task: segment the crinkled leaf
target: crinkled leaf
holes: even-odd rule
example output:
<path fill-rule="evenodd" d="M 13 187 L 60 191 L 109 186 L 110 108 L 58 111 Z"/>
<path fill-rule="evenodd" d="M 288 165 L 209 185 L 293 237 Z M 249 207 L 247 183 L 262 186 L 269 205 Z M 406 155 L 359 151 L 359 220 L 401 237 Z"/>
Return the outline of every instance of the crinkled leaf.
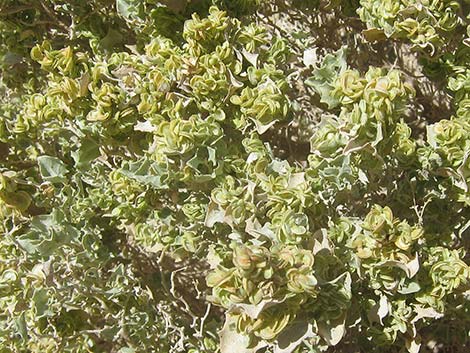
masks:
<path fill-rule="evenodd" d="M 406 274 L 408 278 L 411 278 L 415 276 L 419 269 L 419 263 L 418 254 L 416 254 L 415 258 L 414 258 L 410 261 L 408 263 L 404 263 L 399 261 L 390 260 L 383 263 L 378 266 L 390 266 L 397 267 L 403 270 Z"/>
<path fill-rule="evenodd" d="M 75 165 L 78 167 L 83 167 L 89 165 L 89 163 L 100 156 L 99 146 L 94 140 L 86 138 L 88 139 L 82 139 L 80 147 L 75 153 L 72 153 L 72 157 L 73 157 L 75 161 Z"/>
<path fill-rule="evenodd" d="M 400 287 L 398 290 L 399 293 L 404 294 L 410 294 L 414 293 L 419 292 L 421 288 L 418 282 L 410 282 L 409 283 L 405 283 L 405 285 Z"/>
<path fill-rule="evenodd" d="M 414 309 L 416 315 L 411 322 L 414 323 L 424 318 L 438 319 L 444 316 L 444 314 L 437 311 L 433 308 L 429 307 L 416 306 Z"/>
<path fill-rule="evenodd" d="M 66 165 L 59 159 L 55 157 L 49 156 L 41 156 L 36 160 L 38 160 L 39 168 L 40 173 L 43 179 L 52 183 L 60 183 L 66 180 L 65 174 L 66 175 L 68 171 Z"/>
<path fill-rule="evenodd" d="M 222 329 L 219 334 L 220 338 L 220 352 L 223 353 L 254 353 L 265 346 L 266 344 L 261 342 L 256 346 L 249 349 L 250 341 L 249 337 L 240 333 L 236 329 L 236 319 L 231 314 L 226 315 L 225 323 Z"/>
<path fill-rule="evenodd" d="M 46 289 L 42 288 L 37 288 L 34 292 L 32 299 L 33 306 L 36 312 L 37 317 L 39 318 L 43 316 L 47 313 L 48 309 L 48 306 L 49 296 Z"/>
<path fill-rule="evenodd" d="M 339 100 L 331 94 L 334 88 L 333 83 L 336 77 L 347 68 L 346 58 L 345 60 L 346 52 L 344 47 L 333 54 L 327 54 L 324 58 L 322 63 L 313 70 L 311 77 L 307 79 L 305 83 L 316 91 L 320 96 L 320 102 L 327 104 L 330 109 L 335 107 L 339 104 Z"/>
<path fill-rule="evenodd" d="M 204 225 L 211 228 L 212 227 L 217 223 L 224 223 L 225 219 L 225 211 L 220 209 L 218 205 L 214 203 L 211 202 L 208 206 L 204 223 Z"/>
<path fill-rule="evenodd" d="M 28 331 L 26 322 L 25 317 L 25 313 L 23 312 L 16 318 L 15 319 L 15 326 L 18 333 L 24 341 L 25 340 L 28 338 Z"/>
<path fill-rule="evenodd" d="M 261 312 L 266 309 L 275 305 L 283 302 L 285 300 L 276 300 L 268 299 L 266 300 L 262 300 L 260 303 L 256 304 L 235 304 L 231 307 L 230 311 L 235 312 L 239 312 L 237 311 L 241 310 L 253 319 L 257 319 Z"/>
<path fill-rule="evenodd" d="M 337 345 L 342 339 L 346 331 L 345 324 L 346 316 L 345 312 L 342 316 L 337 319 L 331 320 L 327 322 L 318 322 L 318 332 L 321 337 L 329 344 L 327 345 L 333 346 Z"/>
<path fill-rule="evenodd" d="M 167 189 L 169 186 L 165 184 L 166 177 L 166 172 L 154 163 L 152 163 L 147 159 L 142 159 L 135 162 L 131 162 L 126 164 L 121 168 L 120 172 L 127 177 L 135 180 L 142 184 L 151 186 L 157 189 Z"/>
<path fill-rule="evenodd" d="M 383 319 L 388 315 L 389 311 L 389 303 L 386 296 L 381 296 L 379 302 L 372 307 L 369 311 L 368 314 L 368 318 L 370 322 L 379 322 L 382 326 L 383 324 Z"/>
<path fill-rule="evenodd" d="M 301 321 L 290 326 L 281 332 L 276 341 L 274 348 L 274 353 L 291 353 L 305 340 L 312 337 L 315 337 L 316 335 L 313 330 L 313 325 L 307 322 L 306 318 Z"/>

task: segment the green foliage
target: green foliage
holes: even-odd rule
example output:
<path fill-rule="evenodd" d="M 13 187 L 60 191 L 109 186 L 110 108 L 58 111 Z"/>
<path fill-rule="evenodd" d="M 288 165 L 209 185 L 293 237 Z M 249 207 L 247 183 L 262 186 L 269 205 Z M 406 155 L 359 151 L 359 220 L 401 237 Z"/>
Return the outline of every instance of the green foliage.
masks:
<path fill-rule="evenodd" d="M 372 39 L 379 38 L 383 36 L 389 38 L 405 38 L 409 39 L 413 46 L 431 55 L 435 55 L 437 51 L 445 45 L 447 41 L 451 39 L 452 34 L 464 24 L 463 14 L 465 13 L 466 4 L 462 1 L 449 0 L 441 1 L 426 1 L 422 2 L 412 1 L 397 1 L 393 0 L 379 1 L 373 1 L 365 0 L 360 2 L 361 8 L 357 11 L 361 19 L 366 23 L 368 28 L 365 35 Z"/>
<path fill-rule="evenodd" d="M 188 1 L 122 0 L 65 1 L 55 0 L 21 1 L 0 0 L 0 267 L 0 352 L 192 352 L 297 353 L 366 351 L 401 352 L 468 348 L 470 325 L 469 209 L 470 205 L 470 4 L 466 1 L 280 1 L 240 0 Z M 424 92 L 423 78 L 449 100 L 438 119 Z M 331 43 L 321 42 L 321 29 L 326 28 L 332 20 Z M 413 73 L 397 54 L 403 50 L 415 65 Z M 319 28 L 305 30 L 306 23 Z"/>

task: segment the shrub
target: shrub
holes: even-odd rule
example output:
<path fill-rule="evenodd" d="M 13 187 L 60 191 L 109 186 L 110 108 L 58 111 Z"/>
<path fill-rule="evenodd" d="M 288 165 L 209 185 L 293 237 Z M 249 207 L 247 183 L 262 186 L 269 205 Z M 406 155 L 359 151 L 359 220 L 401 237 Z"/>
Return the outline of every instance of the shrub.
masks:
<path fill-rule="evenodd" d="M 425 352 L 466 351 L 470 337 L 470 268 L 468 264 L 470 201 L 470 5 L 468 1 L 305 1 L 217 0 L 166 1 L 162 0 L 22 1 L 4 0 L 0 2 L 0 53 L 1 57 L 0 112 L 0 352 L 241 352 Z"/>

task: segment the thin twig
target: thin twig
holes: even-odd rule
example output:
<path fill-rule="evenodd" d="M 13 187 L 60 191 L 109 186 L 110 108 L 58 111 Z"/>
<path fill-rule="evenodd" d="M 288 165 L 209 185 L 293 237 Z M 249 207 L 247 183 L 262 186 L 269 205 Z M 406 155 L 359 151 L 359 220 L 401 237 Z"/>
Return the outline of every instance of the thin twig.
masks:
<path fill-rule="evenodd" d="M 0 9 L 0 17 L 4 17 L 18 13 L 24 11 L 32 9 L 34 9 L 34 6 L 30 5 L 22 5 L 24 6 L 20 6 L 13 8 L 6 9 L 4 10 Z"/>
<path fill-rule="evenodd" d="M 63 29 L 68 32 L 70 26 L 63 22 L 44 2 L 43 0 L 39 0 L 39 2 L 41 6 L 48 15 L 51 18 Z"/>

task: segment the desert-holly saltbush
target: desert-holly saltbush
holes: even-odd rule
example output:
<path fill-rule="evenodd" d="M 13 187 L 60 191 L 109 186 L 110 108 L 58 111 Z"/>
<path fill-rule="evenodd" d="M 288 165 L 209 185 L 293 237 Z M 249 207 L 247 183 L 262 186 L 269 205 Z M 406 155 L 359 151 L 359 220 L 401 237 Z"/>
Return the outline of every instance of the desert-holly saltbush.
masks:
<path fill-rule="evenodd" d="M 420 347 L 464 347 L 470 339 L 470 272 L 468 256 L 470 131 L 470 62 L 468 2 L 462 1 L 318 1 L 311 4 L 255 1 L 166 1 L 134 0 L 71 2 L 40 0 L 36 3 L 0 1 L 0 52 L 3 56 L 0 107 L 0 352 L 252 352 L 419 351 Z M 450 101 L 446 116 L 431 121 L 420 102 L 421 80 L 396 59 L 393 65 L 359 65 L 361 50 L 371 50 L 380 45 L 406 48 L 430 82 L 437 82 Z M 337 18 L 338 23 L 351 20 L 351 10 L 357 11 L 352 33 L 336 32 L 347 44 L 335 50 L 314 40 L 316 34 L 299 31 L 298 18 Z M 301 153 L 292 146 L 303 143 L 289 127 L 305 123 L 301 103 L 321 113 L 306 123 L 309 151 Z M 350 38 L 362 45 L 351 47 Z"/>

